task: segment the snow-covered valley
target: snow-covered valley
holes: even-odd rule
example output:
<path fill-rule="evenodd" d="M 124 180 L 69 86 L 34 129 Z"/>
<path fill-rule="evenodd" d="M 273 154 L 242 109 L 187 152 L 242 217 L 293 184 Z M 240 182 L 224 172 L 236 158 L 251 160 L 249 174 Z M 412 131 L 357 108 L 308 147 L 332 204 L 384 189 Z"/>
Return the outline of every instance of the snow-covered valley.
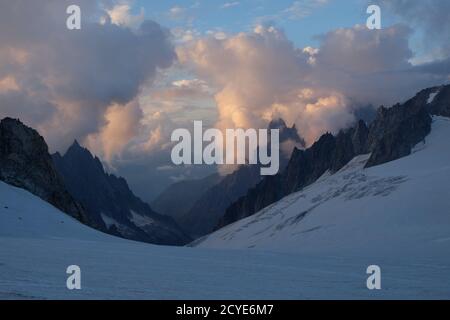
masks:
<path fill-rule="evenodd" d="M 424 144 L 417 146 L 411 156 L 377 167 L 363 169 L 365 156 L 358 157 L 336 174 L 325 176 L 309 187 L 250 217 L 220 230 L 196 243 L 196 247 L 171 247 L 157 246 L 120 239 L 98 232 L 83 225 L 27 192 L 0 182 L 0 299 L 353 299 L 413 299 L 450 298 L 450 189 L 448 183 L 450 176 L 450 120 L 435 117 L 432 132 Z M 382 271 L 382 290 L 369 291 L 366 286 L 366 267 L 374 264 L 380 266 Z M 80 265 L 82 273 L 82 289 L 70 291 L 66 287 L 66 268 L 70 265 Z"/>

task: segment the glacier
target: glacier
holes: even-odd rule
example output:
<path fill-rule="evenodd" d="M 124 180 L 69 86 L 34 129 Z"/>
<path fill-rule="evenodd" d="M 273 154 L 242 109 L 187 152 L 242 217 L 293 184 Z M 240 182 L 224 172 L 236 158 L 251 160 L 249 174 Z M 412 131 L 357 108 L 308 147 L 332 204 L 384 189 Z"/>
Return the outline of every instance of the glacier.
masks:
<path fill-rule="evenodd" d="M 442 117 L 434 117 L 431 134 L 421 143 L 414 148 L 411 155 L 382 165 L 365 169 L 365 164 L 370 155 L 363 155 L 357 157 L 335 174 L 326 173 L 318 181 L 298 192 L 290 195 L 252 216 L 237 222 L 199 240 L 192 244 L 198 247 L 217 248 L 252 248 L 301 253 L 346 254 L 362 256 L 381 257 L 402 255 L 411 258 L 418 258 L 428 256 L 435 258 L 450 253 L 450 189 L 448 185 L 450 178 L 450 119 Z"/>
<path fill-rule="evenodd" d="M 450 119 L 435 116 L 432 133 L 409 156 L 380 166 L 363 169 L 368 156 L 359 156 L 335 174 L 327 173 L 315 183 L 246 219 L 239 221 L 197 241 L 189 247 L 174 247 L 158 246 L 117 238 L 86 227 L 47 203 L 25 191 L 0 182 L 0 299 L 446 299 L 450 298 L 450 187 Z M 366 268 L 373 264 L 381 266 L 382 275 L 382 289 L 370 291 L 366 287 Z M 66 268 L 70 265 L 79 265 L 82 271 L 82 290 L 71 290 L 66 289 Z"/>

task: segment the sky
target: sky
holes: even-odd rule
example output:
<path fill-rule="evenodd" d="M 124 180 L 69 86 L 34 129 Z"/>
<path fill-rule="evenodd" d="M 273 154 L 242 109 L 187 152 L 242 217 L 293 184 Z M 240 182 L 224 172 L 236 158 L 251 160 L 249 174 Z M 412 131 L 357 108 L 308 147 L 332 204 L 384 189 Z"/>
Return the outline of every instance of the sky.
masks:
<path fill-rule="evenodd" d="M 39 131 L 45 138 L 52 152 L 64 152 L 75 138 L 101 158 L 108 171 L 124 176 L 137 194 L 146 200 L 151 200 L 168 185 L 177 181 L 205 176 L 222 168 L 193 166 L 175 167 L 170 160 L 170 134 L 177 128 L 192 128 L 194 120 L 202 120 L 207 127 L 226 128 L 265 128 L 271 119 L 282 118 L 290 125 L 296 125 L 301 136 L 311 145 L 323 132 L 334 132 L 352 125 L 359 115 L 382 104 L 388 106 L 406 99 L 423 88 L 448 83 L 450 79 L 450 2 L 446 0 L 325 0 L 159 1 L 137 0 L 18 0 L 14 1 L 0 0 L 0 118 L 7 116 L 18 118 Z M 82 12 L 82 30 L 66 30 L 66 7 L 71 4 L 79 5 Z M 367 8 L 372 3 L 381 7 L 382 30 L 369 30 L 366 26 Z"/>
<path fill-rule="evenodd" d="M 252 30 L 255 24 L 269 22 L 275 23 L 284 29 L 288 37 L 298 46 L 303 46 L 315 44 L 314 37 L 336 27 L 350 27 L 358 23 L 364 23 L 367 17 L 365 12 L 367 8 L 362 0 L 334 1 L 291 1 L 287 0 L 275 1 L 254 0 L 234 1 L 170 1 L 156 2 L 141 0 L 134 2 L 134 13 L 138 14 L 142 8 L 147 16 L 171 28 L 178 28 L 195 33 L 205 35 L 211 32 L 230 34 Z"/>

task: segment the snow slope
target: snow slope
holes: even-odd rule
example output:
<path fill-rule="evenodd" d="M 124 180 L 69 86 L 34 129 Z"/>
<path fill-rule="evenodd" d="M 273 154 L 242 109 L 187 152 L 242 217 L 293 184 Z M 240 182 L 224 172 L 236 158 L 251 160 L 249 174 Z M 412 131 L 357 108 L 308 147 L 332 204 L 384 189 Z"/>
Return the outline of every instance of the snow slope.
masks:
<path fill-rule="evenodd" d="M 181 248 L 157 246 L 116 238 L 88 228 L 27 192 L 0 182 L 0 299 L 316 299 L 381 299 L 450 298 L 448 279 L 450 273 L 449 244 L 450 239 L 448 211 L 449 195 L 448 187 L 450 151 L 447 144 L 442 144 L 450 135 L 450 124 L 446 119 L 436 119 L 432 136 L 410 157 L 376 169 L 360 170 L 362 158 L 357 159 L 338 175 L 326 177 L 304 192 L 289 197 L 270 209 L 218 232 L 203 242 L 203 246 L 225 248 L 229 246 L 243 250 L 196 248 Z M 366 267 L 377 263 L 382 269 L 382 291 L 369 291 L 366 287 Z M 82 290 L 69 291 L 66 287 L 66 267 L 76 264 L 82 268 Z M 315 205 L 319 205 L 302 216 L 298 214 Z M 255 247 L 262 250 L 242 248 Z M 395 203 L 394 197 L 402 200 Z"/>
<path fill-rule="evenodd" d="M 439 117 L 433 119 L 432 132 L 426 139 L 425 143 L 416 146 L 412 155 L 380 166 L 364 169 L 368 155 L 358 157 L 334 175 L 325 174 L 319 181 L 299 192 L 291 195 L 254 215 L 224 228 L 196 242 L 196 247 L 217 248 L 251 248 L 302 253 L 318 253 L 338 255 L 345 254 L 376 257 L 403 257 L 411 259 L 425 257 L 440 260 L 449 258 L 450 250 L 450 119 Z"/>
<path fill-rule="evenodd" d="M 367 265 L 375 263 L 373 259 L 355 257 L 289 254 L 248 250 L 217 250 L 185 248 L 161 247 L 116 238 L 85 227 L 27 192 L 7 185 L 0 182 L 0 299 L 311 299 L 318 298 L 322 299 L 439 298 L 450 298 L 447 281 L 449 269 L 447 265 L 425 260 L 411 262 L 406 259 L 388 259 L 376 260 L 383 268 L 383 290 L 374 292 L 365 289 Z M 66 287 L 66 268 L 72 264 L 80 265 L 82 272 L 82 291 L 69 291 Z"/>

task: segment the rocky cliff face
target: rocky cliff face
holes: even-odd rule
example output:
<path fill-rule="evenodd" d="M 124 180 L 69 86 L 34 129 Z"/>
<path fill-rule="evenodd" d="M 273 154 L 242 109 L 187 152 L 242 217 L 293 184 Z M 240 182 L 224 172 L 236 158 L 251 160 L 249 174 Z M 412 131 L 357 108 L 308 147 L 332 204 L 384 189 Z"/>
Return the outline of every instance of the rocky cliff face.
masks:
<path fill-rule="evenodd" d="M 58 153 L 53 156 L 53 160 L 69 191 L 86 209 L 88 215 L 99 227 L 102 231 L 128 239 L 156 244 L 169 245 L 183 245 L 191 240 L 175 222 L 172 218 L 158 214 L 151 209 L 149 205 L 142 201 L 132 193 L 125 179 L 106 173 L 100 160 L 92 155 L 88 150 L 82 147 L 75 141 L 63 157 Z"/>
<path fill-rule="evenodd" d="M 6 118 L 0 122 L 0 180 L 12 185 L 26 190 L 48 202 L 57 208 L 84 223 L 90 225 L 94 224 L 89 218 L 81 205 L 75 201 L 67 190 L 61 177 L 57 172 L 54 166 L 46 144 L 43 138 L 34 130 L 24 125 L 18 120 Z"/>
<path fill-rule="evenodd" d="M 431 114 L 446 117 L 450 117 L 450 85 L 444 86 L 436 87 L 424 90 L 419 94 L 423 102 L 426 98 L 427 100 L 426 102 L 431 113 Z"/>
<path fill-rule="evenodd" d="M 284 171 L 276 176 L 264 178 L 259 184 L 230 206 L 216 228 L 217 229 L 253 214 L 279 200 L 291 193 L 299 190 L 314 182 L 327 171 L 333 173 L 339 170 L 357 155 L 372 153 L 365 167 L 376 166 L 409 155 L 414 145 L 425 139 L 431 130 L 432 115 L 450 116 L 450 86 L 442 86 L 424 90 L 403 104 L 398 104 L 389 109 L 382 107 L 378 110 L 376 118 L 368 128 L 364 121 L 360 121 L 352 128 L 340 131 L 335 137 L 328 133 L 324 135 L 308 149 L 294 151 L 288 165 Z"/>
<path fill-rule="evenodd" d="M 419 93 L 417 96 L 403 104 L 398 104 L 388 109 L 382 107 L 379 109 L 377 118 L 370 127 L 367 148 L 372 154 L 366 165 L 368 167 L 378 165 L 401 158 L 410 154 L 413 146 L 420 142 L 430 133 L 432 121 L 427 103 L 428 95 L 426 98 L 423 93 Z"/>

